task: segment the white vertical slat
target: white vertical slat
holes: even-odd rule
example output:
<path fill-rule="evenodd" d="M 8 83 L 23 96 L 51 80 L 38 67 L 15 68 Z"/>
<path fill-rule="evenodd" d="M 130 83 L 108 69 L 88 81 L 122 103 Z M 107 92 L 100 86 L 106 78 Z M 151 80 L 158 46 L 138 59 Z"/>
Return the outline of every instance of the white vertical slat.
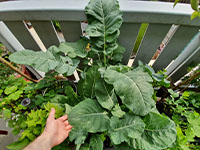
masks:
<path fill-rule="evenodd" d="M 65 41 L 70 42 L 74 42 L 80 39 L 80 37 L 82 34 L 80 21 L 77 22 L 73 21 L 69 22 L 71 21 L 59 21 L 61 27 L 65 40 Z"/>
<path fill-rule="evenodd" d="M 123 64 L 127 64 L 129 60 L 130 56 L 132 53 L 135 42 L 135 41 L 137 37 L 138 32 L 141 25 L 142 24 L 128 23 L 123 23 L 120 29 L 119 43 L 124 47 L 125 47 L 126 50 L 123 56 Z"/>
<path fill-rule="evenodd" d="M 144 37 L 141 43 L 139 48 L 135 59 L 133 65 L 136 66 L 138 65 L 138 62 L 139 60 L 143 62 L 148 64 L 156 51 L 161 43 L 168 32 L 171 26 L 172 25 L 158 24 L 149 24 L 149 25 L 146 32 Z"/>
<path fill-rule="evenodd" d="M 51 46 L 54 45 L 59 46 L 59 42 L 60 43 L 56 32 L 51 21 L 31 21 L 31 23 L 33 26 L 38 35 L 47 49 Z"/>
<path fill-rule="evenodd" d="M 25 49 L 29 49 L 37 51 L 40 51 L 40 48 L 37 43 L 33 38 L 32 36 L 25 25 L 23 21 L 6 21 L 5 23 L 10 30 L 22 45 Z"/>
<path fill-rule="evenodd" d="M 164 69 L 170 62 L 176 58 L 188 43 L 198 31 L 199 29 L 199 27 L 185 26 L 180 26 L 175 33 L 171 39 L 168 44 L 160 55 L 157 59 L 155 63 L 153 64 L 153 68 L 157 71 L 161 69 Z"/>

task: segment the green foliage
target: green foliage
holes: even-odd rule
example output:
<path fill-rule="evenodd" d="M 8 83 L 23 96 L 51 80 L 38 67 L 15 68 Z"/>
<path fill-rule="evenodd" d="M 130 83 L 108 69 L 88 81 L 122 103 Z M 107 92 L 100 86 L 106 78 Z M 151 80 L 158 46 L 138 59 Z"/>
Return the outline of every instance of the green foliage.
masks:
<path fill-rule="evenodd" d="M 152 112 L 151 113 L 150 113 L 144 118 L 145 128 L 143 133 L 141 137 L 133 139 L 130 141 L 130 145 L 134 147 L 136 149 L 146 149 L 150 150 L 159 149 L 163 149 L 169 147 L 176 139 L 176 130 L 174 122 L 167 118 L 162 116 L 159 114 Z M 152 144 L 153 143 L 155 144 Z"/>
<path fill-rule="evenodd" d="M 85 50 L 87 45 L 88 45 L 88 41 L 86 39 L 82 39 L 76 42 L 68 43 L 64 42 L 66 43 L 61 43 L 59 47 L 59 49 L 60 51 L 65 53 L 66 54 L 71 58 L 74 58 L 78 56 L 79 57 L 83 58 L 87 56 L 87 51 Z"/>
<path fill-rule="evenodd" d="M 117 145 L 122 143 L 123 142 L 128 142 L 132 139 L 135 138 L 139 138 L 142 134 L 144 131 L 145 125 L 141 118 L 132 114 L 128 114 L 128 113 L 124 115 L 123 119 L 119 119 L 118 117 L 112 117 L 110 123 L 111 128 L 110 131 L 110 137 L 113 143 Z"/>
<path fill-rule="evenodd" d="M 155 103 L 151 97 L 152 97 L 153 93 L 153 88 L 151 84 L 152 80 L 152 78 L 146 72 L 139 70 L 129 71 L 126 73 L 117 72 L 110 67 L 106 71 L 104 77 L 106 82 L 113 85 L 116 93 L 121 99 L 123 104 L 125 104 L 134 114 L 143 116 L 149 113 L 151 110 L 155 105 Z"/>
<path fill-rule="evenodd" d="M 109 125 L 109 119 L 107 115 L 107 112 L 102 109 L 98 103 L 98 102 L 95 101 L 90 99 L 87 99 L 81 102 L 73 108 L 72 107 L 72 111 L 69 113 L 68 118 L 71 125 L 76 128 L 76 127 L 80 127 L 80 126 L 88 132 L 94 133 L 98 132 L 102 132 L 108 129 Z"/>
<path fill-rule="evenodd" d="M 200 18 L 200 14 L 199 5 L 199 0 L 190 0 L 191 7 L 194 11 L 191 15 L 191 20 L 192 20 L 197 17 Z M 174 7 L 175 7 L 180 0 L 175 0 Z"/>
<path fill-rule="evenodd" d="M 14 132 L 23 131 L 19 140 L 27 139 L 31 141 L 42 132 L 45 126 L 45 122 L 49 111 L 53 106 L 57 111 L 56 117 L 61 116 L 65 111 L 68 115 L 68 119 L 73 128 L 69 136 L 69 141 L 64 142 L 70 145 L 72 141 L 76 146 L 76 150 L 103 150 L 104 147 L 108 146 L 117 148 L 149 150 L 150 149 L 162 149 L 170 147 L 176 141 L 176 128 L 174 122 L 168 118 L 163 116 L 157 111 L 154 97 L 156 97 L 153 87 L 169 87 L 169 82 L 165 81 L 165 76 L 163 72 L 156 73 L 149 67 L 140 63 L 140 67 L 134 68 L 120 64 L 125 49 L 118 43 L 119 30 L 122 23 L 122 15 L 119 8 L 119 4 L 117 0 L 91 0 L 85 9 L 88 21 L 88 25 L 86 32 L 90 38 L 82 39 L 76 42 L 70 43 L 61 43 L 60 47 L 52 46 L 45 52 L 36 52 L 28 50 L 17 52 L 11 55 L 10 58 L 14 62 L 33 66 L 35 69 L 47 72 L 46 77 L 38 83 L 32 83 L 23 88 L 18 91 L 19 86 L 12 86 L 4 92 L 5 96 L 19 103 L 20 106 L 21 97 L 31 99 L 31 103 L 29 107 L 17 106 L 18 111 L 10 111 L 19 116 L 17 120 L 21 123 L 17 129 L 11 118 L 10 124 L 16 128 Z M 81 72 L 81 78 L 77 84 L 69 80 L 56 80 L 54 76 L 61 72 L 64 77 L 72 75 L 76 69 Z M 60 145 L 54 149 L 61 149 L 64 145 Z M 10 96 L 14 92 L 17 98 Z M 80 70 L 78 66 L 81 59 Z M 8 110 L 5 115 L 9 116 Z M 90 48 L 87 48 L 89 42 Z"/>
<path fill-rule="evenodd" d="M 66 56 L 62 56 L 61 54 L 63 50 L 63 47 L 62 50 L 58 48 L 55 46 L 51 46 L 46 52 L 40 51 L 41 52 L 36 52 L 29 50 L 25 50 L 14 53 L 9 57 L 10 60 L 16 63 L 21 64 L 29 65 L 40 71 L 47 72 L 54 70 L 59 73 L 65 73 L 69 76 L 73 74 L 75 70 L 79 63 L 79 60 L 75 59 L 71 59 L 70 57 Z"/>
<path fill-rule="evenodd" d="M 3 81 L 5 81 L 10 75 L 14 73 L 13 69 L 12 71 L 11 69 L 1 62 L 0 63 L 0 82 Z M 4 58 L 4 59 L 8 59 L 10 53 L 7 52 L 4 48 L 3 44 L 0 43 L 0 56 Z"/>
<path fill-rule="evenodd" d="M 177 93 L 172 90 L 169 90 L 170 94 L 170 99 L 169 97 L 166 101 L 166 111 L 171 118 L 175 121 L 177 128 L 177 140 L 175 146 L 169 149 L 172 150 L 195 150 L 199 148 L 199 145 L 192 144 L 200 137 L 200 113 L 199 109 L 200 105 L 200 94 L 198 93 L 193 92 L 189 91 L 185 91 L 180 97 L 178 93 Z"/>
<path fill-rule="evenodd" d="M 103 148 L 103 142 L 100 136 L 98 135 L 93 135 L 90 139 L 90 141 L 89 146 L 91 150 L 102 150 Z"/>
<path fill-rule="evenodd" d="M 88 22 L 88 26 L 86 30 L 86 32 L 90 38 L 91 44 L 91 51 L 95 52 L 105 65 L 107 65 L 108 61 L 107 59 L 113 55 L 114 54 L 116 54 L 118 46 L 117 39 L 119 35 L 119 29 L 122 23 L 122 14 L 119 9 L 119 5 L 118 1 L 114 0 L 106 0 L 108 1 L 102 0 L 91 0 L 85 9 L 85 12 L 87 16 Z"/>

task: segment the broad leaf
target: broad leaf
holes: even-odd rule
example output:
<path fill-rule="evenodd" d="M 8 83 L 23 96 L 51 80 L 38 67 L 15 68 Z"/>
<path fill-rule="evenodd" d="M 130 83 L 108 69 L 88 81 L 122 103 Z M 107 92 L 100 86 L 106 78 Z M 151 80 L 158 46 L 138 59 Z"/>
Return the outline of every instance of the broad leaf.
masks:
<path fill-rule="evenodd" d="M 74 127 L 81 127 L 85 129 L 86 129 L 86 131 L 93 133 L 106 131 L 109 127 L 109 119 L 106 112 L 101 108 L 97 101 L 92 100 L 90 99 L 86 99 L 74 107 L 68 115 L 68 119 L 70 124 Z"/>
<path fill-rule="evenodd" d="M 36 69 L 40 71 L 47 72 L 51 70 L 54 70 L 59 64 L 59 60 L 56 58 L 59 56 L 56 56 L 49 50 L 45 52 L 39 51 L 40 52 L 36 52 L 29 50 L 22 50 L 24 51 L 19 51 L 14 53 L 10 55 L 9 59 L 13 62 L 20 64 L 30 65 Z M 50 47 L 53 49 L 57 50 L 57 47 L 53 46 L 55 47 Z"/>
<path fill-rule="evenodd" d="M 16 86 L 10 86 L 12 87 L 7 87 L 4 92 L 6 95 L 7 95 L 16 91 L 18 87 Z"/>
<path fill-rule="evenodd" d="M 144 130 L 145 126 L 145 125 L 141 118 L 132 114 L 126 114 L 123 119 L 120 119 L 116 117 L 112 117 L 111 120 L 111 127 L 110 136 L 113 143 L 117 145 L 123 142 L 127 142 L 131 139 L 133 138 L 137 138 L 141 136 Z"/>
<path fill-rule="evenodd" d="M 80 149 L 80 145 L 81 147 L 82 143 L 83 145 L 86 139 L 88 134 L 87 131 L 86 131 L 80 127 L 78 128 L 74 128 L 70 131 L 69 138 L 69 139 L 72 143 L 73 139 L 75 142 L 73 142 L 77 145 L 76 149 Z"/>
<path fill-rule="evenodd" d="M 117 42 L 116 42 L 119 35 L 119 29 L 122 23 L 122 15 L 119 9 L 119 5 L 117 0 L 91 0 L 87 6 L 86 7 L 85 12 L 87 16 L 88 20 L 88 26 L 86 30 L 86 32 L 89 36 L 91 41 L 92 50 L 99 52 L 103 52 L 105 54 L 112 53 L 118 46 Z"/>
<path fill-rule="evenodd" d="M 113 108 L 111 112 L 113 116 L 115 116 L 119 118 L 122 118 L 125 114 L 125 112 L 121 110 L 120 106 L 118 105 L 120 104 L 116 104 L 114 108 Z"/>
<path fill-rule="evenodd" d="M 95 96 L 95 87 L 96 81 L 100 78 L 100 74 L 98 70 L 98 67 L 96 66 L 92 67 L 86 72 L 86 74 L 85 78 L 80 80 L 78 84 L 78 91 L 81 96 L 85 97 L 94 98 Z"/>
<path fill-rule="evenodd" d="M 70 102 L 67 104 L 71 104 L 69 105 L 74 106 L 80 102 L 80 100 L 77 94 L 71 86 L 67 86 L 65 87 L 65 91 L 64 91 L 66 96 L 67 96 Z"/>
<path fill-rule="evenodd" d="M 65 114 L 67 114 L 72 110 L 72 106 L 71 106 L 66 103 L 65 105 L 64 103 L 65 107 Z"/>
<path fill-rule="evenodd" d="M 65 92 L 66 96 L 57 94 L 57 95 L 50 100 L 51 103 L 55 103 L 62 104 L 62 105 L 66 103 L 70 105 L 70 106 L 74 106 L 79 103 L 80 100 L 78 98 L 77 94 L 76 94 L 71 86 L 66 86 L 65 88 Z"/>
<path fill-rule="evenodd" d="M 109 84 L 113 84 L 115 90 L 117 95 L 121 98 L 122 102 L 123 103 L 135 114 L 143 116 L 149 113 L 154 106 L 155 108 L 155 103 L 152 98 L 153 92 L 153 88 L 151 84 L 152 80 L 152 78 L 147 74 L 149 73 L 144 72 L 141 70 L 129 71 L 126 73 L 121 73 L 116 71 L 111 68 L 111 69 L 108 68 L 105 73 L 104 75 L 105 81 Z"/>
<path fill-rule="evenodd" d="M 119 145 L 114 145 L 114 147 L 115 149 L 113 150 L 133 150 L 133 147 L 129 146 L 127 143 L 123 143 Z"/>
<path fill-rule="evenodd" d="M 72 59 L 66 56 L 65 57 L 61 56 L 60 57 L 60 61 L 58 65 L 55 69 L 55 71 L 62 74 L 64 73 L 68 74 L 66 75 L 69 76 L 73 74 L 80 61 L 81 60 L 76 59 Z"/>
<path fill-rule="evenodd" d="M 88 41 L 83 39 L 80 40 L 76 42 L 65 42 L 60 44 L 59 49 L 61 51 L 67 54 L 69 57 L 74 58 L 78 56 L 82 58 L 86 57 L 87 54 L 86 47 L 88 45 Z"/>
<path fill-rule="evenodd" d="M 59 49 L 55 46 L 51 46 L 46 52 L 42 52 L 42 51 L 37 52 L 29 50 L 25 50 L 16 52 L 10 55 L 9 58 L 11 61 L 20 64 L 29 65 L 33 67 L 37 70 L 45 72 L 48 72 L 52 70 L 56 70 L 56 72 L 61 73 L 67 73 L 68 76 L 72 75 L 76 68 L 79 62 L 79 61 L 74 62 L 72 59 L 66 56 L 64 58 L 60 53 Z"/>
<path fill-rule="evenodd" d="M 194 11 L 191 16 L 191 20 L 192 20 L 200 15 L 200 13 L 198 11 Z"/>
<path fill-rule="evenodd" d="M 117 62 L 121 62 L 121 61 L 123 57 L 123 53 L 125 52 L 125 48 L 118 44 L 118 45 L 117 49 L 113 51 L 111 59 L 114 63 L 115 65 Z"/>
<path fill-rule="evenodd" d="M 135 138 L 137 139 L 130 140 L 130 146 L 131 146 L 136 149 L 151 150 L 159 150 L 167 148 L 173 144 L 175 142 L 176 138 L 176 128 L 174 122 L 167 118 L 159 114 L 151 112 L 144 118 L 145 128 L 144 132 L 141 137 Z"/>
<path fill-rule="evenodd" d="M 103 150 L 103 142 L 100 136 L 101 135 L 93 135 L 90 139 L 90 143 L 89 144 L 90 150 Z"/>
<path fill-rule="evenodd" d="M 111 110 L 111 109 L 114 105 L 115 104 L 117 103 L 117 98 L 114 91 L 113 86 L 106 83 L 103 79 L 100 79 L 96 81 L 95 86 L 95 94 L 100 105 L 105 108 L 109 110 Z"/>
<path fill-rule="evenodd" d="M 191 6 L 193 10 L 198 11 L 199 11 L 199 7 L 198 9 L 199 4 L 199 0 L 190 0 Z"/>

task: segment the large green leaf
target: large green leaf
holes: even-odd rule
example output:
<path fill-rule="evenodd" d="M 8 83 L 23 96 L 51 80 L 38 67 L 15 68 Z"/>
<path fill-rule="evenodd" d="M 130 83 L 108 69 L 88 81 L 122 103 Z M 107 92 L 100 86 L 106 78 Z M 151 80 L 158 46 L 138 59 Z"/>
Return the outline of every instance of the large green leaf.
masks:
<path fill-rule="evenodd" d="M 121 98 L 122 102 L 123 103 L 135 114 L 143 116 L 149 113 L 154 106 L 155 108 L 155 103 L 152 98 L 153 92 L 153 88 L 151 82 L 152 82 L 152 78 L 148 75 L 148 73 L 141 71 L 143 70 L 130 71 L 123 73 L 113 70 L 113 68 L 108 68 L 105 73 L 104 75 L 105 81 L 109 84 L 113 84 L 115 90 L 117 95 Z"/>
<path fill-rule="evenodd" d="M 70 131 L 69 138 L 69 139 L 72 143 L 73 139 L 75 142 L 73 142 L 77 145 L 76 149 L 80 149 L 80 145 L 81 147 L 82 143 L 83 145 L 86 139 L 88 134 L 87 131 L 86 132 L 83 128 L 79 127 L 80 128 L 74 128 Z"/>
<path fill-rule="evenodd" d="M 9 59 L 14 62 L 20 64 L 30 65 L 34 67 L 36 69 L 41 71 L 48 72 L 49 70 L 53 70 L 59 65 L 59 61 L 55 55 L 49 50 L 45 52 L 39 51 L 40 52 L 36 52 L 29 50 L 22 50 L 24 51 L 19 51 L 14 53 L 10 55 Z M 54 50 L 57 51 L 57 47 L 54 46 L 50 48 L 52 49 L 56 49 Z"/>
<path fill-rule="evenodd" d="M 72 109 L 68 115 L 68 117 L 70 124 L 74 127 L 81 127 L 85 129 L 89 132 L 94 133 L 98 132 L 102 132 L 108 129 L 109 128 L 109 124 L 110 122 L 106 112 L 101 108 L 97 101 L 91 100 L 92 99 L 87 99 L 81 102 Z"/>
<path fill-rule="evenodd" d="M 90 139 L 90 143 L 89 144 L 90 150 L 103 150 L 103 142 L 100 136 L 101 135 L 93 135 Z"/>
<path fill-rule="evenodd" d="M 74 91 L 71 86 L 66 86 L 65 88 L 65 92 L 66 96 L 57 94 L 57 95 L 50 100 L 51 103 L 57 103 L 63 105 L 66 103 L 70 105 L 70 106 L 74 106 L 79 103 L 79 100 L 77 95 Z"/>
<path fill-rule="evenodd" d="M 135 149 L 150 150 L 159 150 L 167 148 L 173 144 L 175 142 L 176 138 L 176 130 L 175 123 L 169 119 L 159 114 L 152 112 L 150 113 L 144 118 L 145 128 L 144 132 L 141 137 L 134 139 L 130 140 L 130 146 L 134 147 Z"/>
<path fill-rule="evenodd" d="M 116 117 L 112 117 L 111 120 L 111 127 L 110 136 L 113 143 L 117 145 L 122 143 L 123 142 L 127 142 L 131 139 L 133 138 L 137 138 L 141 136 L 144 131 L 145 125 L 141 118 L 132 114 L 127 114 L 122 118 L 124 119 L 120 119 Z"/>
<path fill-rule="evenodd" d="M 19 64 L 29 65 L 40 71 L 47 72 L 48 72 L 51 70 L 55 70 L 59 73 L 67 73 L 68 76 L 72 75 L 76 68 L 79 62 L 80 61 L 74 61 L 70 58 L 66 56 L 64 58 L 61 54 L 59 50 L 56 46 L 52 46 L 45 52 L 41 51 L 37 52 L 29 50 L 25 50 L 16 52 L 10 55 L 9 58 L 11 61 L 16 63 Z"/>
<path fill-rule="evenodd" d="M 105 54 L 112 53 L 118 46 L 117 42 L 116 42 L 119 35 L 119 29 L 122 23 L 122 15 L 119 9 L 119 5 L 117 0 L 91 0 L 85 10 L 88 20 L 88 26 L 86 30 L 86 32 L 89 36 L 91 40 L 92 50 L 99 52 L 103 52 Z"/>
<path fill-rule="evenodd" d="M 114 147 L 115 149 L 113 150 L 133 150 L 133 147 L 129 146 L 127 143 L 123 143 L 119 145 L 114 145 Z"/>
<path fill-rule="evenodd" d="M 100 74 L 98 70 L 98 67 L 96 66 L 92 67 L 86 72 L 86 74 L 85 78 L 80 80 L 78 84 L 78 91 L 81 96 L 85 97 L 94 98 L 95 96 L 95 87 L 96 81 L 100 78 Z"/>
<path fill-rule="evenodd" d="M 114 91 L 114 89 L 112 85 L 108 85 L 103 79 L 100 79 L 96 81 L 95 88 L 95 94 L 100 105 L 105 108 L 109 110 L 117 103 L 117 99 L 116 95 Z"/>
<path fill-rule="evenodd" d="M 82 58 L 86 57 L 87 54 L 86 47 L 88 45 L 88 41 L 83 39 L 80 40 L 76 42 L 65 42 L 60 44 L 59 49 L 61 51 L 67 54 L 69 57 L 74 58 L 78 56 Z"/>
<path fill-rule="evenodd" d="M 116 50 L 114 51 L 113 51 L 111 59 L 114 63 L 115 65 L 117 62 L 121 62 L 121 61 L 123 57 L 123 53 L 125 52 L 125 48 L 118 44 L 118 46 Z"/>
<path fill-rule="evenodd" d="M 114 108 L 113 108 L 111 112 L 113 116 L 115 116 L 119 118 L 121 118 L 126 114 L 123 110 L 122 112 L 120 105 L 119 107 L 119 104 L 116 104 Z"/>

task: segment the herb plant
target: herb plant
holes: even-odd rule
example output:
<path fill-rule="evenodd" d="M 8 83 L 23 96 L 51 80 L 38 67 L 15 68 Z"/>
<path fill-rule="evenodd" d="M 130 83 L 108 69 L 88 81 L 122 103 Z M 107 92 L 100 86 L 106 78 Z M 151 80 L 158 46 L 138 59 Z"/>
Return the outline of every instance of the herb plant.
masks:
<path fill-rule="evenodd" d="M 33 106 L 29 106 L 34 109 L 30 113 L 27 119 L 27 126 L 30 126 L 31 131 L 35 125 L 32 121 L 34 116 L 46 116 L 40 109 L 40 104 L 48 105 L 47 101 L 63 108 L 68 115 L 69 123 L 74 127 L 70 133 L 69 140 L 75 143 L 77 150 L 81 149 L 100 150 L 107 147 L 113 147 L 120 150 L 125 149 L 158 150 L 170 147 L 176 140 L 176 130 L 175 123 L 167 117 L 162 115 L 157 111 L 155 101 L 153 98 L 154 92 L 153 85 L 159 76 L 142 65 L 136 68 L 134 68 L 122 65 L 121 62 L 125 49 L 121 46 L 117 40 L 120 33 L 120 27 L 122 24 L 122 14 L 119 9 L 119 4 L 117 0 L 91 0 L 84 10 L 88 21 L 88 25 L 86 32 L 89 38 L 83 37 L 78 42 L 70 42 L 61 43 L 59 47 L 53 46 L 48 49 L 47 52 L 36 52 L 29 50 L 20 51 L 13 54 L 9 57 L 11 61 L 20 64 L 30 65 L 36 69 L 47 73 L 64 74 L 62 75 L 69 78 L 76 70 L 80 72 L 81 79 L 76 83 L 68 80 L 66 85 L 65 83 L 52 99 L 41 98 L 38 94 Z M 166 83 L 162 77 L 160 84 Z M 41 79 L 39 86 L 47 86 L 40 83 L 44 82 Z M 54 87 L 47 87 L 49 91 Z M 35 138 L 28 137 L 30 141 Z M 42 119 L 42 127 L 45 119 Z M 89 43 L 90 49 L 87 48 Z"/>
<path fill-rule="evenodd" d="M 200 113 L 199 109 L 200 107 L 200 94 L 198 93 L 193 92 L 189 91 L 186 91 L 180 95 L 172 90 L 169 90 L 170 93 L 170 97 L 166 99 L 165 106 L 165 111 L 164 111 L 167 115 L 171 116 L 174 121 L 175 121 L 177 130 L 177 140 L 175 145 L 172 149 L 171 147 L 170 150 L 196 150 L 200 148 L 199 144 L 198 146 L 198 142 L 200 139 Z"/>

